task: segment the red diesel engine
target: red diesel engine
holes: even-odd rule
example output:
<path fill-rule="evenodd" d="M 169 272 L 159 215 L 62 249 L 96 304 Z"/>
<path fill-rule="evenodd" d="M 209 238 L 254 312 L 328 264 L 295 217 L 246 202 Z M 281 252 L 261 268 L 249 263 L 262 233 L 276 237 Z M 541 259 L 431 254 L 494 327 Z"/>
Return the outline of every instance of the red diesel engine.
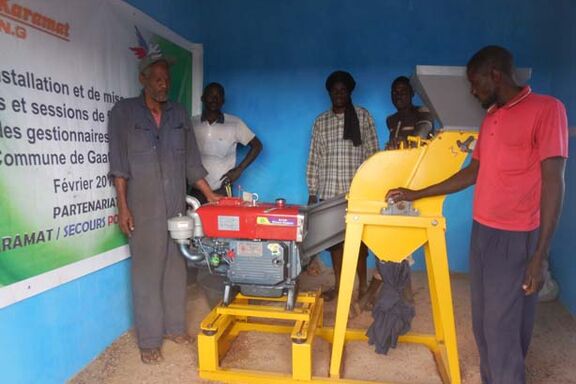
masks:
<path fill-rule="evenodd" d="M 179 244 L 181 253 L 195 266 L 209 268 L 212 273 L 223 276 L 225 288 L 223 302 L 226 305 L 230 303 L 236 290 L 240 290 L 243 294 L 251 296 L 278 297 L 284 294 L 288 295 L 287 309 L 292 309 L 295 302 L 296 280 L 303 268 L 298 245 L 304 237 L 306 226 L 305 214 L 296 205 L 286 205 L 284 199 L 277 199 L 274 204 L 243 200 L 239 198 L 224 198 L 217 202 L 200 206 L 196 200 L 188 198 L 193 208 L 187 215 L 170 219 L 168 224 L 171 235 Z"/>
<path fill-rule="evenodd" d="M 300 213 L 298 205 L 286 205 L 284 199 L 277 199 L 275 204 L 266 203 L 248 202 L 238 198 L 223 198 L 218 202 L 204 205 L 196 210 L 201 219 L 205 236 L 213 238 L 232 238 L 258 240 L 269 240 L 302 241 L 304 225 L 304 216 Z"/>

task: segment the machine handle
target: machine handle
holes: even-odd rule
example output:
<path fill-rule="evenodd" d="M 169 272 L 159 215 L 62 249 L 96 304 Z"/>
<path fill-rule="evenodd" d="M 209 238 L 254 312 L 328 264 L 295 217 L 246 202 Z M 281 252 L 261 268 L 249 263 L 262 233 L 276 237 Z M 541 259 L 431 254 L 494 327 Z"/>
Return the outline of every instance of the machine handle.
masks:
<path fill-rule="evenodd" d="M 475 140 L 474 136 L 469 136 L 463 143 L 459 140 L 457 140 L 457 144 L 459 149 L 463 152 L 468 153 L 473 152 L 474 148 L 474 144 Z"/>

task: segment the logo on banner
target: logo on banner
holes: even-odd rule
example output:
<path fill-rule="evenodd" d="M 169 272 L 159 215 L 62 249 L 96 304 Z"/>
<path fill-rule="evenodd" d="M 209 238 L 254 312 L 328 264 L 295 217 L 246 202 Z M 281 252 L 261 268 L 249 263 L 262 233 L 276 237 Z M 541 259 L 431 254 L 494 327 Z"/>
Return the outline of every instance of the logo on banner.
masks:
<path fill-rule="evenodd" d="M 159 45 L 150 41 L 146 43 L 146 41 L 137 27 L 135 25 L 135 28 L 139 46 L 135 47 L 130 47 L 130 49 L 136 56 L 140 60 L 147 56 L 153 57 L 154 56 L 160 56 L 162 53 Z"/>
<path fill-rule="evenodd" d="M 32 9 L 10 1 L 11 0 L 0 0 L 0 32 L 21 39 L 26 39 L 28 32 L 26 27 L 30 27 L 34 29 L 65 41 L 69 41 L 70 35 L 70 23 L 61 22 Z"/>

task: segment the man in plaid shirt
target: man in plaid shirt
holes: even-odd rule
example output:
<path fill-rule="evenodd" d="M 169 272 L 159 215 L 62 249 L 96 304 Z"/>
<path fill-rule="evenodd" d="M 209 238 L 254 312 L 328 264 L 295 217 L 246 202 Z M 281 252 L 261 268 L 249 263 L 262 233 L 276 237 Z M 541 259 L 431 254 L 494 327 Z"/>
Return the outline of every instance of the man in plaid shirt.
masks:
<path fill-rule="evenodd" d="M 351 181 L 357 169 L 366 159 L 379 150 L 379 146 L 374 121 L 366 109 L 352 104 L 351 94 L 355 87 L 355 82 L 353 78 L 348 72 L 336 71 L 327 78 L 326 85 L 332 104 L 332 108 L 317 117 L 314 123 L 306 174 L 309 193 L 308 205 L 348 192 Z M 335 287 L 323 294 L 326 301 L 330 301 L 336 296 L 338 287 L 343 255 L 343 244 L 341 243 L 330 248 L 331 257 L 335 275 Z M 359 297 L 365 293 L 367 285 L 367 273 L 366 266 L 367 248 L 362 243 L 358 264 L 359 286 Z"/>

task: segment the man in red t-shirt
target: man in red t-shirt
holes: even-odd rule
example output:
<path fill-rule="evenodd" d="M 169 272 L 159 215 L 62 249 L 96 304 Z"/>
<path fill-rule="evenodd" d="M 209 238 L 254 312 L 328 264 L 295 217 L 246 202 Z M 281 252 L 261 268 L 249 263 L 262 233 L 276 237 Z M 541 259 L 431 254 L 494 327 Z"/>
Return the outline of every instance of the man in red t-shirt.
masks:
<path fill-rule="evenodd" d="M 561 211 L 564 193 L 564 178 L 565 164 L 568 153 L 568 134 L 566 113 L 563 104 L 555 98 L 532 93 L 529 86 L 522 87 L 515 83 L 513 57 L 506 49 L 496 46 L 487 46 L 476 53 L 468 62 L 467 73 L 472 93 L 487 111 L 470 164 L 444 181 L 420 190 L 400 188 L 389 191 L 386 197 L 396 201 L 410 201 L 426 197 L 456 192 L 475 184 L 473 216 L 474 220 L 471 237 L 470 262 L 471 296 L 473 327 L 480 358 L 482 382 L 486 384 L 506 384 L 525 383 L 525 361 L 534 322 L 537 294 L 543 283 L 544 262 L 547 258 L 551 239 Z"/>

